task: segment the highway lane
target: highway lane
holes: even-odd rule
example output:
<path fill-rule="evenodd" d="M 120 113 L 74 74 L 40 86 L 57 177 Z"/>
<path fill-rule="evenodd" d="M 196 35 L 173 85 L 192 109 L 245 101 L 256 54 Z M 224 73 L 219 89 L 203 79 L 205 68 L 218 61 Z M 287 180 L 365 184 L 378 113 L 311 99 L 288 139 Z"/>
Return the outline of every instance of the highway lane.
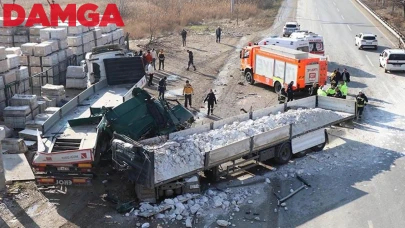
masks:
<path fill-rule="evenodd" d="M 336 139 L 324 153 L 333 152 L 344 158 L 351 158 L 332 171 L 324 171 L 309 180 L 318 188 L 311 193 L 303 193 L 290 200 L 289 213 L 280 215 L 279 222 L 280 227 L 384 227 L 405 227 L 405 175 L 403 175 L 405 160 L 402 156 L 405 150 L 404 137 L 405 124 L 404 117 L 405 109 L 402 104 L 405 99 L 405 75 L 401 73 L 386 73 L 379 67 L 378 56 L 386 48 L 393 47 L 396 42 L 379 24 L 374 24 L 372 19 L 352 0 L 298 0 L 297 19 L 301 25 L 301 29 L 307 29 L 323 35 L 325 39 L 325 49 L 330 61 L 329 70 L 347 67 L 352 76 L 352 81 L 349 85 L 349 94 L 355 95 L 359 90 L 363 90 L 370 99 L 370 104 L 366 109 L 363 121 L 355 122 L 355 130 L 347 130 L 331 131 L 337 135 Z M 362 31 L 377 34 L 380 46 L 378 51 L 370 50 L 359 50 L 354 45 L 354 36 Z"/>

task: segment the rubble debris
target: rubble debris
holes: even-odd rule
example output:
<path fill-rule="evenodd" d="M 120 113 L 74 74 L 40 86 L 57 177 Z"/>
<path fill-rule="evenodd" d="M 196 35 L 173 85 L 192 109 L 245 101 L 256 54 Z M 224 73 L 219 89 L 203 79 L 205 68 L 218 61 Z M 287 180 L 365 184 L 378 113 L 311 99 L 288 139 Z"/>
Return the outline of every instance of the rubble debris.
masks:
<path fill-rule="evenodd" d="M 221 227 L 227 227 L 228 226 L 228 222 L 224 220 L 217 220 L 217 225 Z"/>
<path fill-rule="evenodd" d="M 143 223 L 141 227 L 142 228 L 149 228 L 150 226 L 150 224 L 148 223 Z"/>

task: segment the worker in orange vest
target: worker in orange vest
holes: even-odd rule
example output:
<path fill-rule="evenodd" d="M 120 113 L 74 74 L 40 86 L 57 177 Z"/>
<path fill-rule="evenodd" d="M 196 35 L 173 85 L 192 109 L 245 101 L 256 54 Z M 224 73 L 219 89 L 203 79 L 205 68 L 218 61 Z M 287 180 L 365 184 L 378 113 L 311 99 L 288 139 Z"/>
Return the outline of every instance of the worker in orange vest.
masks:
<path fill-rule="evenodd" d="M 187 80 L 183 90 L 183 94 L 185 97 L 185 105 L 184 105 L 187 109 L 187 102 L 192 108 L 192 95 L 194 95 L 193 87 L 191 85 L 188 80 Z"/>

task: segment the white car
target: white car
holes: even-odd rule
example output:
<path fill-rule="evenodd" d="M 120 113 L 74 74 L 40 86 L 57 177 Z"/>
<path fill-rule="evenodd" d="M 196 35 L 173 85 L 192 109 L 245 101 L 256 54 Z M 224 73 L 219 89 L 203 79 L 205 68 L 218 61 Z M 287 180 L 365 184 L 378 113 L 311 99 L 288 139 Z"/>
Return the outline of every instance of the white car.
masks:
<path fill-rule="evenodd" d="M 288 37 L 294 32 L 298 30 L 300 30 L 300 24 L 299 26 L 298 22 L 286 22 L 286 23 L 283 28 L 283 37 L 287 36 Z"/>
<path fill-rule="evenodd" d="M 385 49 L 380 55 L 379 61 L 380 63 L 380 67 L 383 67 L 385 72 L 387 73 L 388 71 L 392 72 L 393 71 L 405 71 L 405 50 L 401 49 Z"/>
<path fill-rule="evenodd" d="M 358 46 L 359 49 L 368 48 L 366 47 L 374 48 L 376 51 L 378 47 L 377 35 L 371 34 L 361 33 L 355 36 L 355 46 Z"/>

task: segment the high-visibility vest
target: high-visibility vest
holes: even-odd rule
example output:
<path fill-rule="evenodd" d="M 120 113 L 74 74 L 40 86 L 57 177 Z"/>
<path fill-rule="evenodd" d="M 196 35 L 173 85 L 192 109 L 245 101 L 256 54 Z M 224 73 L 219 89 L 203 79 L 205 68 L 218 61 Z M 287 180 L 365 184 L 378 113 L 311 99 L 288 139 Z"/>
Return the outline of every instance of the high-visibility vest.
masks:
<path fill-rule="evenodd" d="M 317 91 L 317 95 L 320 96 L 327 96 L 326 92 L 323 90 L 319 88 Z"/>

